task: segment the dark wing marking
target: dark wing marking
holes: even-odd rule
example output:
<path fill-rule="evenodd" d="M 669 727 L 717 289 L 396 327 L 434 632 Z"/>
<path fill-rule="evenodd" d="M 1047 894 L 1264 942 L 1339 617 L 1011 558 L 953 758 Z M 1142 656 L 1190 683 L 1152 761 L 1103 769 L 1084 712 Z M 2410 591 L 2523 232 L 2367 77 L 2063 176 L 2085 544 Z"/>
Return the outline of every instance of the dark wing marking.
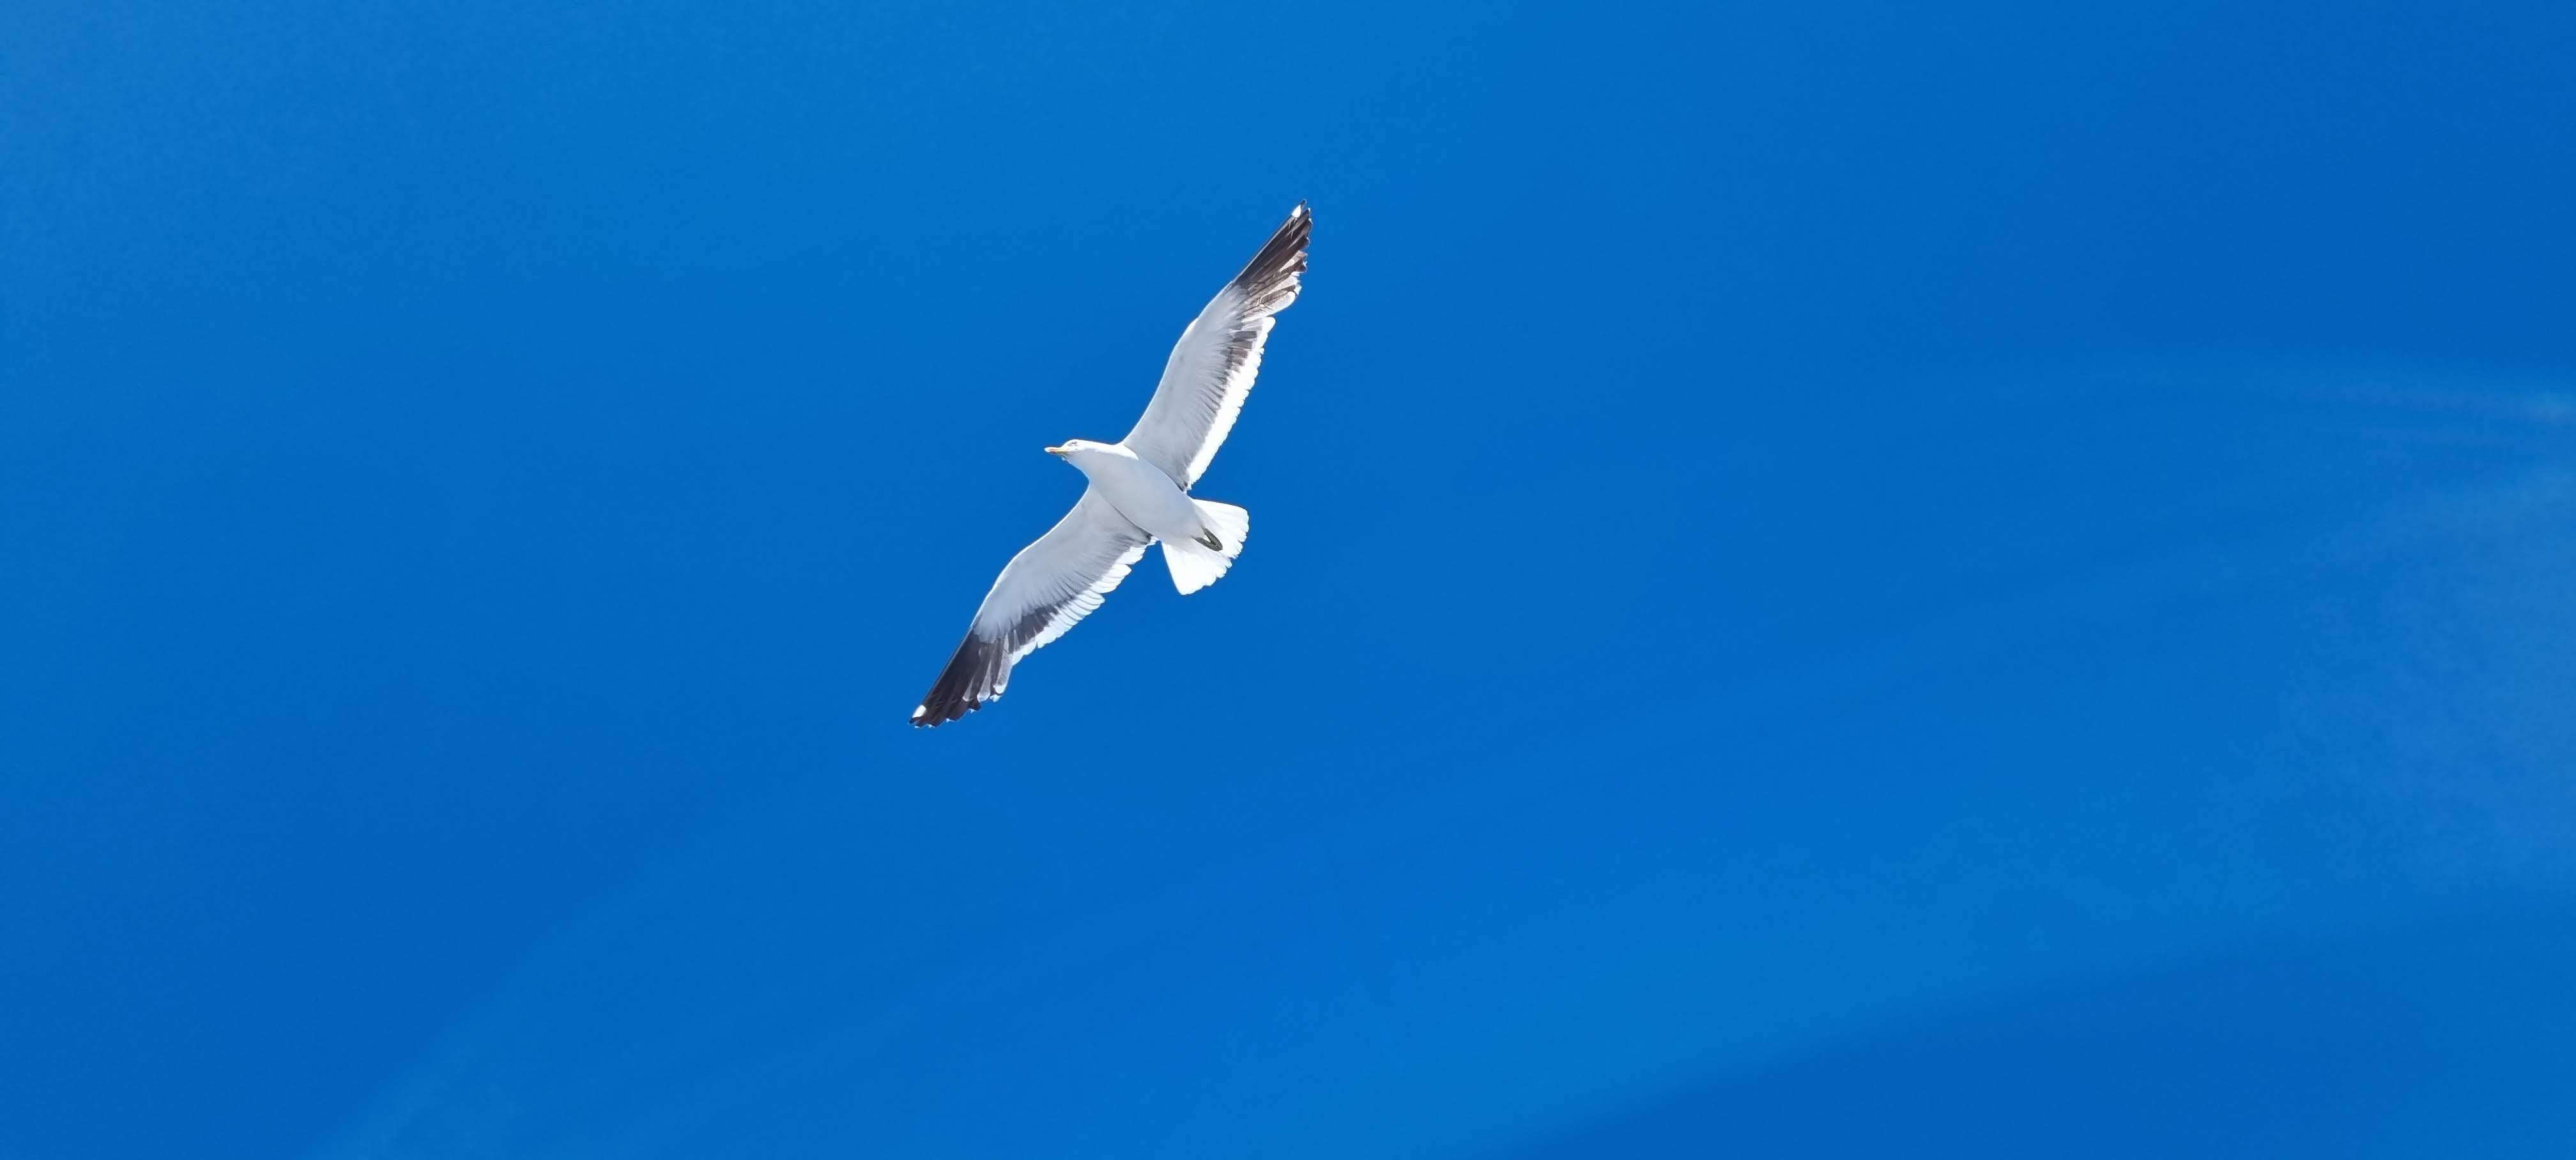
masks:
<path fill-rule="evenodd" d="M 933 726 L 956 719 L 1003 695 L 1013 666 L 1031 652 L 1053 641 L 1096 608 L 1140 559 L 1151 538 L 1124 518 L 1095 490 L 1088 490 L 1057 525 L 1012 558 L 989 591 L 958 650 L 910 717 L 915 726 Z"/>
<path fill-rule="evenodd" d="M 1300 292 L 1312 222 L 1308 207 L 1301 201 L 1247 266 L 1203 308 L 1174 346 L 1152 401 L 1122 443 L 1187 489 L 1197 481 L 1228 434 L 1256 378 L 1274 315 L 1292 304 Z"/>

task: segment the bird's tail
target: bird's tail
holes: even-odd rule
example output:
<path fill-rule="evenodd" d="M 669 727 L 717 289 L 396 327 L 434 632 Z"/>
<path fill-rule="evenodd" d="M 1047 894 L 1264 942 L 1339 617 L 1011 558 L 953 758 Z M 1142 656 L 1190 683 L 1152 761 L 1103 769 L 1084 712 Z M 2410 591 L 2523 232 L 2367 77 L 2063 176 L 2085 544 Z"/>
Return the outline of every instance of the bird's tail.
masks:
<path fill-rule="evenodd" d="M 1177 590 L 1184 595 L 1196 592 L 1221 578 L 1241 551 L 1248 532 L 1248 513 L 1241 507 L 1209 501 L 1193 499 L 1202 525 L 1202 534 L 1196 539 L 1162 541 L 1163 554 Z"/>

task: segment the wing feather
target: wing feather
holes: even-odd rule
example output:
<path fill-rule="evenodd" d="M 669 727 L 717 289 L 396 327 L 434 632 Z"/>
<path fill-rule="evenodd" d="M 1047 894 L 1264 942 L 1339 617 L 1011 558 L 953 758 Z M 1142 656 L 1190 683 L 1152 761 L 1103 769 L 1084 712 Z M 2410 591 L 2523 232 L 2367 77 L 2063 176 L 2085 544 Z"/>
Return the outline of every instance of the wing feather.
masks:
<path fill-rule="evenodd" d="M 1171 353 L 1153 399 L 1123 443 L 1142 458 L 1159 466 L 1186 490 L 1198 480 L 1229 433 L 1256 378 L 1274 315 L 1292 304 L 1300 292 L 1312 222 L 1308 208 L 1302 201 L 1238 276 L 1223 287 L 1184 331 Z"/>
<path fill-rule="evenodd" d="M 987 594 L 958 650 L 910 718 L 915 726 L 933 726 L 962 717 L 1005 692 L 1012 667 L 1030 653 L 1057 639 L 1102 603 L 1141 558 L 1151 538 L 1124 518 L 1094 489 L 1088 489 L 1063 520 L 1011 558 Z"/>

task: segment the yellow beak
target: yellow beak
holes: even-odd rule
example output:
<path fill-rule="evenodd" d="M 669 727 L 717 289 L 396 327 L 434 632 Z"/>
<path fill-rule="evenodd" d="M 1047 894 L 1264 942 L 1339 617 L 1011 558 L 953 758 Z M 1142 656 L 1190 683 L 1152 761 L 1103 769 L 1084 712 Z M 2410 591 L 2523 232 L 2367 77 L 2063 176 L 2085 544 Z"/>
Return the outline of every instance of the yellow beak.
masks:
<path fill-rule="evenodd" d="M 1065 454 L 1065 448 L 1058 446 L 1049 446 L 1044 448 L 1045 452 L 1051 455 L 1056 455 L 1060 456 Z"/>

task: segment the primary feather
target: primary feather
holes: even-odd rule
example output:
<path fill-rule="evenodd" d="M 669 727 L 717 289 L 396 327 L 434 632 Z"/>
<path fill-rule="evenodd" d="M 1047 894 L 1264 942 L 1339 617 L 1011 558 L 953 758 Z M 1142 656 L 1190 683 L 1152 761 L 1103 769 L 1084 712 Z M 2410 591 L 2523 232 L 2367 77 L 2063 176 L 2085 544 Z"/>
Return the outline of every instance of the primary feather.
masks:
<path fill-rule="evenodd" d="M 1214 296 L 1176 342 L 1151 403 L 1122 443 L 1165 471 L 1186 490 L 1198 480 L 1229 433 L 1256 378 L 1274 315 L 1292 304 L 1300 292 L 1312 219 L 1306 205 L 1301 202 L 1247 266 Z"/>

